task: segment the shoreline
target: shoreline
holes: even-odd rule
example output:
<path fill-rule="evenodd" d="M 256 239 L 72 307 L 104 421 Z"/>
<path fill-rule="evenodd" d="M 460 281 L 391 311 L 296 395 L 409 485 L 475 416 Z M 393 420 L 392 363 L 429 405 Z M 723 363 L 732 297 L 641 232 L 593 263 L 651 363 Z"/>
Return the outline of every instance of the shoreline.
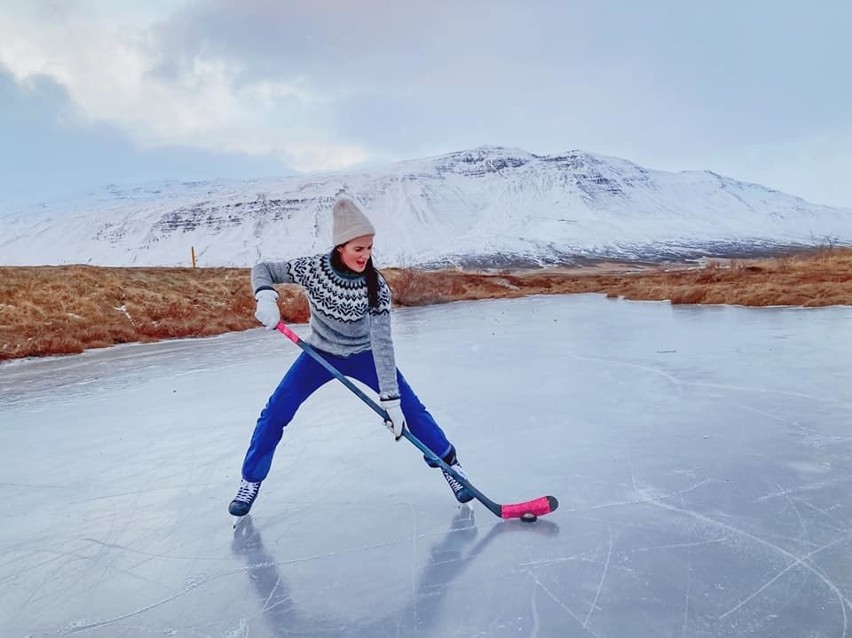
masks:
<path fill-rule="evenodd" d="M 0 266 L 0 363 L 23 358 L 65 355 L 126 343 L 146 343 L 170 339 L 210 336 L 257 327 L 247 268 L 109 267 L 76 265 L 68 266 Z M 690 262 L 651 263 L 607 260 L 576 266 L 481 270 L 420 270 L 409 268 L 381 268 L 393 291 L 395 306 L 408 307 L 468 300 L 509 298 L 540 294 L 596 293 L 632 300 L 667 301 L 673 304 L 718 304 L 758 307 L 791 307 L 852 306 L 852 248 L 825 247 L 802 252 L 750 259 L 707 258 Z M 283 320 L 294 323 L 306 323 L 309 305 L 297 285 L 278 285 Z"/>

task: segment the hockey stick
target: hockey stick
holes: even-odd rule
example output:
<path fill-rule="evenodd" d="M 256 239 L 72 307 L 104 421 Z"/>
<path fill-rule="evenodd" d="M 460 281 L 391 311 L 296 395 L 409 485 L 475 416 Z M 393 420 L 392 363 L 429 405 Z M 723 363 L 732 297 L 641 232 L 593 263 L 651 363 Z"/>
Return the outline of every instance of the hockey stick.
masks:
<path fill-rule="evenodd" d="M 427 447 L 405 427 L 402 435 L 426 456 L 431 461 L 453 477 L 457 481 L 463 485 L 484 505 L 496 516 L 506 519 L 518 518 L 526 522 L 534 521 L 538 516 L 551 513 L 558 508 L 558 500 L 552 496 L 544 496 L 525 502 L 513 504 L 502 504 L 496 503 L 487 497 Z M 278 322 L 276 329 L 298 346 L 333 375 L 385 421 L 389 420 L 387 412 L 326 360 L 309 344 L 304 341 L 283 322 Z"/>

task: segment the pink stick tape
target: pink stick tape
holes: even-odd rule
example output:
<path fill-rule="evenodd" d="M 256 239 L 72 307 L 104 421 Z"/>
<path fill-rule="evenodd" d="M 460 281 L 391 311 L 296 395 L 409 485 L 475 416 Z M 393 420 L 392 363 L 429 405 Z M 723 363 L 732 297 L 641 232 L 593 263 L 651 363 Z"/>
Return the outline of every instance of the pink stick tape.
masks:
<path fill-rule="evenodd" d="M 280 321 L 275 328 L 279 331 L 292 341 L 292 342 L 297 343 L 299 342 L 299 338 L 287 325 Z"/>
<path fill-rule="evenodd" d="M 523 503 L 503 505 L 501 511 L 501 518 L 519 518 L 526 513 L 530 513 L 538 516 L 550 513 L 552 511 L 550 501 L 547 496 Z"/>

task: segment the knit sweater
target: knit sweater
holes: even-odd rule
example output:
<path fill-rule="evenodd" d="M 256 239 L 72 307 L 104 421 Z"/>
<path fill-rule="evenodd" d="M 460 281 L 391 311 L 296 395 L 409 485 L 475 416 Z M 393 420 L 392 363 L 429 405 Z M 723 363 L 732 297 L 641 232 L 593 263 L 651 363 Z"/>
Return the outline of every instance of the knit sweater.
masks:
<path fill-rule="evenodd" d="M 318 349 L 337 356 L 347 356 L 371 349 L 376 367 L 381 398 L 395 398 L 399 396 L 390 321 L 391 291 L 385 279 L 379 274 L 379 303 L 377 308 L 369 308 L 366 279 L 363 274 L 342 273 L 333 267 L 330 252 L 281 262 L 261 262 L 253 267 L 251 275 L 252 286 L 255 293 L 263 289 L 271 289 L 274 284 L 296 283 L 303 288 L 309 303 L 311 333 L 306 341 Z"/>

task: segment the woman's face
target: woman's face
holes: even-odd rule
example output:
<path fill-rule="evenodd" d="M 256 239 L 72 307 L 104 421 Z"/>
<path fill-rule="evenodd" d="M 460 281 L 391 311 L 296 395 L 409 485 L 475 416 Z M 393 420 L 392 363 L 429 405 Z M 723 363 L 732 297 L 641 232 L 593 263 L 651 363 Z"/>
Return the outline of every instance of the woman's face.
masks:
<path fill-rule="evenodd" d="M 338 248 L 343 263 L 351 270 L 359 273 L 364 271 L 367 262 L 371 256 L 373 245 L 373 235 L 366 235 L 355 238 Z"/>

